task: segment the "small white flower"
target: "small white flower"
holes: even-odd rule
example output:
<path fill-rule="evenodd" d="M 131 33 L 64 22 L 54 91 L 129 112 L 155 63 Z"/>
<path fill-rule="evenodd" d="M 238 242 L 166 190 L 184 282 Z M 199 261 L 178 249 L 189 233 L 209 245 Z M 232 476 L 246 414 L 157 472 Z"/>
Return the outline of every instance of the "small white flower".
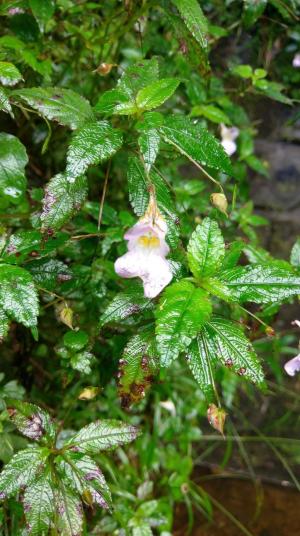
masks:
<path fill-rule="evenodd" d="M 144 293 L 147 298 L 154 298 L 162 291 L 165 286 L 169 284 L 173 277 L 170 264 L 165 257 L 169 252 L 169 248 L 165 240 L 167 229 L 167 225 L 157 208 L 155 198 L 151 194 L 149 205 L 145 214 L 136 224 L 125 233 L 124 237 L 128 242 L 128 252 L 116 260 L 115 265 L 115 270 L 117 274 L 124 278 L 130 278 L 139 277 L 143 280 Z"/>
<path fill-rule="evenodd" d="M 296 372 L 299 372 L 300 370 L 300 354 L 297 355 L 297 356 L 287 362 L 284 366 L 284 368 L 287 374 L 291 376 L 294 376 Z"/>
<path fill-rule="evenodd" d="M 300 53 L 296 53 L 294 57 L 292 63 L 293 67 L 298 68 L 300 67 Z"/>
<path fill-rule="evenodd" d="M 226 127 L 226 125 L 222 124 L 221 125 L 221 137 L 222 139 L 221 144 L 225 150 L 226 153 L 230 156 L 236 151 L 237 147 L 237 146 L 234 140 L 238 137 L 240 130 L 236 127 Z"/>

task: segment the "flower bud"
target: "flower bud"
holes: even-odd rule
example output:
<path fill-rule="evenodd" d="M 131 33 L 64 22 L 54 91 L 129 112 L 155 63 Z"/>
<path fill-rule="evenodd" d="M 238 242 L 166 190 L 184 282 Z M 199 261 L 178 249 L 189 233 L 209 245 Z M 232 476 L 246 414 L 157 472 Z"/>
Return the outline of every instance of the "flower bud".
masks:
<path fill-rule="evenodd" d="M 218 408 L 215 404 L 210 404 L 208 408 L 207 415 L 208 421 L 210 425 L 224 436 L 224 433 L 223 433 L 226 416 L 226 412 L 222 408 Z"/>
<path fill-rule="evenodd" d="M 97 71 L 100 75 L 105 76 L 109 74 L 114 66 L 116 66 L 116 64 L 104 63 L 105 62 L 101 63 L 95 71 L 96 73 Z"/>
<path fill-rule="evenodd" d="M 212 193 L 210 197 L 211 203 L 223 213 L 227 216 L 228 216 L 227 212 L 228 204 L 226 197 L 223 193 Z"/>

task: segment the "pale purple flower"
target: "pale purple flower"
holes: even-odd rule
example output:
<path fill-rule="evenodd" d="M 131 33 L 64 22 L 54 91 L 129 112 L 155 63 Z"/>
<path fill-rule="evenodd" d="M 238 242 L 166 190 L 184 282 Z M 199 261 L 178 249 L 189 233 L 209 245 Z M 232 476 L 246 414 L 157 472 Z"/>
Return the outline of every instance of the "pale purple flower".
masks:
<path fill-rule="evenodd" d="M 142 278 L 145 296 L 149 298 L 154 298 L 162 291 L 165 286 L 169 284 L 173 277 L 170 264 L 165 258 L 169 252 L 169 248 L 165 240 L 168 226 L 158 210 L 154 196 L 151 194 L 148 208 L 144 216 L 131 228 L 125 233 L 124 237 L 128 242 L 128 252 L 116 260 L 115 265 L 115 270 L 117 274 L 124 278 L 132 278 L 137 277 Z"/>
<path fill-rule="evenodd" d="M 287 374 L 291 376 L 294 376 L 296 372 L 299 372 L 300 370 L 300 354 L 297 355 L 297 356 L 285 363 L 284 368 Z"/>
<path fill-rule="evenodd" d="M 222 124 L 221 125 L 221 137 L 222 139 L 221 144 L 226 152 L 230 157 L 235 151 L 236 153 L 237 145 L 234 140 L 239 136 L 239 129 L 236 127 L 226 127 L 226 125 Z"/>
<path fill-rule="evenodd" d="M 300 52 L 296 53 L 293 59 L 292 63 L 293 67 L 298 68 L 300 67 L 300 53 L 298 53 Z"/>

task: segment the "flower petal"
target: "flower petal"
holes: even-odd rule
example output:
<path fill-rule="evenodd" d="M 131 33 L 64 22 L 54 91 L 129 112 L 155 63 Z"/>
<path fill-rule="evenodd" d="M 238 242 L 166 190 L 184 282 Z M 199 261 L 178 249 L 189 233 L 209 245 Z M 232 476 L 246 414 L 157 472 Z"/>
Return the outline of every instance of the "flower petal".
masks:
<path fill-rule="evenodd" d="M 284 368 L 287 374 L 291 376 L 294 376 L 296 372 L 299 372 L 300 370 L 300 355 L 299 353 L 296 357 L 288 361 L 284 366 Z"/>
<path fill-rule="evenodd" d="M 230 156 L 236 151 L 237 147 L 236 143 L 232 140 L 228 139 L 223 139 L 221 142 L 221 144 L 225 150 L 226 153 Z"/>
<path fill-rule="evenodd" d="M 154 298 L 169 284 L 172 279 L 173 275 L 168 261 L 162 257 L 158 255 L 153 255 L 149 258 L 149 262 L 144 272 L 141 276 L 143 283 L 145 296 L 149 298 Z"/>

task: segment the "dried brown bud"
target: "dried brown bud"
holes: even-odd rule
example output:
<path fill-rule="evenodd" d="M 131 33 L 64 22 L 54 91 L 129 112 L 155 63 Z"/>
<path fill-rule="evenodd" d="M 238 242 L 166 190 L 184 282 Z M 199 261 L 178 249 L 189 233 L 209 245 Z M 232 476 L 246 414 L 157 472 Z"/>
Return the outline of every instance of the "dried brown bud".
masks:
<path fill-rule="evenodd" d="M 227 216 L 228 215 L 227 212 L 228 204 L 226 196 L 222 193 L 212 193 L 210 197 L 211 203 L 219 210 Z"/>
<path fill-rule="evenodd" d="M 224 436 L 224 433 L 223 433 L 226 416 L 226 413 L 224 409 L 220 408 L 219 408 L 214 404 L 210 404 L 208 408 L 207 415 L 208 420 L 210 425 Z"/>

